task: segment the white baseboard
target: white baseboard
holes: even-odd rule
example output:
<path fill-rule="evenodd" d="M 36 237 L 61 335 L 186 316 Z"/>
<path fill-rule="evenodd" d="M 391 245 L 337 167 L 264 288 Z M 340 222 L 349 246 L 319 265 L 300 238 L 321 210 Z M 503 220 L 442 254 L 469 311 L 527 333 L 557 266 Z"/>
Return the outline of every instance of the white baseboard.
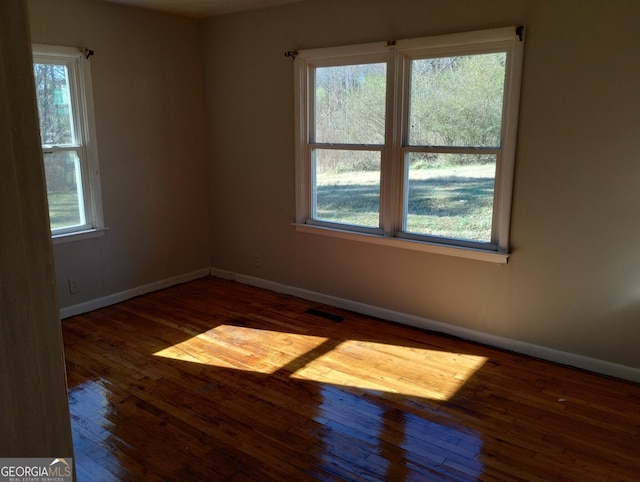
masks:
<path fill-rule="evenodd" d="M 233 280 L 246 284 L 348 310 L 394 322 L 453 336 L 463 339 L 565 365 L 634 382 L 640 382 L 640 369 L 541 346 L 462 327 L 378 307 L 274 282 L 268 280 L 212 268 L 210 274 L 216 277 Z"/>
<path fill-rule="evenodd" d="M 162 289 L 178 284 L 190 281 L 210 275 L 210 270 L 206 268 L 155 282 L 131 289 L 119 292 L 99 298 L 91 300 L 78 304 L 66 307 L 60 309 L 60 317 L 63 319 L 115 304 L 132 298 L 138 296 Z"/>

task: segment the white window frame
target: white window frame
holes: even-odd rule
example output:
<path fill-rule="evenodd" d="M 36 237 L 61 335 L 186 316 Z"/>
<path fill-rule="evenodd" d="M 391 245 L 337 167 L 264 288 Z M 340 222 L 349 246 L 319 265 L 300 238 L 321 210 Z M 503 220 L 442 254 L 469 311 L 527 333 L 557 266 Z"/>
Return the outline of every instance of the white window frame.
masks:
<path fill-rule="evenodd" d="M 98 160 L 97 139 L 94 114 L 90 64 L 86 50 L 74 47 L 32 44 L 33 63 L 63 65 L 67 67 L 73 119 L 75 143 L 67 145 L 42 145 L 43 152 L 57 152 L 72 151 L 77 154 L 80 166 L 79 184 L 82 195 L 83 203 L 79 207 L 85 220 L 83 224 L 51 230 L 53 244 L 103 236 L 105 231 L 103 214 L 99 165 Z"/>
<path fill-rule="evenodd" d="M 523 27 L 508 27 L 496 29 L 404 40 L 328 48 L 295 51 L 294 72 L 294 85 L 296 181 L 296 217 L 294 225 L 297 231 L 383 245 L 501 263 L 506 263 L 509 255 L 509 236 L 523 49 Z M 504 51 L 506 55 L 501 144 L 495 151 L 496 159 L 492 239 L 489 244 L 402 233 L 402 211 L 404 204 L 404 157 L 407 152 L 451 152 L 446 150 L 409 146 L 407 140 L 409 65 L 413 58 L 453 56 Z M 374 146 L 382 152 L 380 205 L 381 229 L 368 228 L 324 222 L 312 219 L 312 150 L 319 145 L 312 140 L 313 120 L 314 72 L 317 67 L 355 64 L 372 61 L 387 62 L 386 136 L 384 146 Z M 365 148 L 359 145 L 348 145 L 349 149 Z"/>

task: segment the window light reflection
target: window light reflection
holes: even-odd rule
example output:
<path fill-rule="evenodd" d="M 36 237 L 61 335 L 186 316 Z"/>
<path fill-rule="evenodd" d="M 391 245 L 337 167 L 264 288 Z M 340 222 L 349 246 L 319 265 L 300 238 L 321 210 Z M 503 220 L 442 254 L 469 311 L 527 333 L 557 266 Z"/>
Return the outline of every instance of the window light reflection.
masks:
<path fill-rule="evenodd" d="M 278 372 L 287 372 L 291 378 L 300 380 L 395 393 L 442 401 L 450 399 L 457 391 L 487 361 L 485 357 L 437 350 L 359 340 L 336 340 L 310 335 L 227 325 L 220 326 L 154 353 L 157 356 L 218 367 L 267 374 Z"/>
<path fill-rule="evenodd" d="M 272 374 L 289 363 L 327 341 L 327 338 L 276 331 L 227 325 L 220 325 L 215 328 L 157 352 L 153 355 L 167 358 L 204 364 L 212 366 L 248 371 L 265 374 Z M 256 344 L 256 340 L 260 340 L 260 344 Z"/>

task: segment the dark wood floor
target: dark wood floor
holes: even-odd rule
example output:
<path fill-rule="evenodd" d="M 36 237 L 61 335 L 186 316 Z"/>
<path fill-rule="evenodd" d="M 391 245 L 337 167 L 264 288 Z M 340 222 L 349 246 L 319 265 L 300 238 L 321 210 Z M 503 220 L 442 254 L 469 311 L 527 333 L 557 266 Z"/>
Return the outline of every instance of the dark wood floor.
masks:
<path fill-rule="evenodd" d="M 640 480 L 640 386 L 432 334 L 224 280 L 208 277 L 63 321 L 78 481 L 190 481 L 417 480 L 593 481 Z M 342 321 L 325 317 L 326 313 L 343 317 Z"/>

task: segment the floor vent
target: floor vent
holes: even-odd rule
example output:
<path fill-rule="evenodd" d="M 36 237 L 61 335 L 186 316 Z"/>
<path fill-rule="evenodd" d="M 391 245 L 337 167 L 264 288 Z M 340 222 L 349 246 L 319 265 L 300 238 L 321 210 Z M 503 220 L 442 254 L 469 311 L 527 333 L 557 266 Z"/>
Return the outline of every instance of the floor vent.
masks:
<path fill-rule="evenodd" d="M 326 312 L 321 310 L 310 308 L 305 311 L 305 313 L 320 317 L 336 322 L 340 322 L 344 321 L 344 318 L 340 316 Z"/>

